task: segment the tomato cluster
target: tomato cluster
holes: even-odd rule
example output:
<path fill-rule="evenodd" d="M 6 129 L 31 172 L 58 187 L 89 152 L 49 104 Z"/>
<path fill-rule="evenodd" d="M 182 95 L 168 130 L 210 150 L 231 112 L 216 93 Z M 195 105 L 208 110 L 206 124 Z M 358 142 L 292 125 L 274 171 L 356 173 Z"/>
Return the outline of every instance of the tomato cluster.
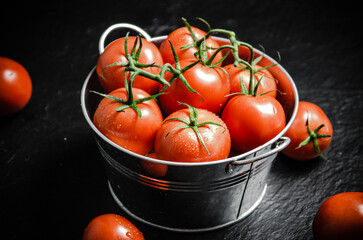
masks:
<path fill-rule="evenodd" d="M 94 125 L 110 140 L 126 149 L 151 158 L 182 162 L 198 162 L 213 161 L 248 152 L 272 139 L 286 127 L 286 119 L 284 108 L 278 100 L 279 94 L 286 94 L 279 90 L 278 79 L 269 71 L 276 65 L 266 66 L 260 63 L 262 56 L 256 57 L 252 45 L 236 40 L 234 31 L 210 28 L 209 24 L 202 19 L 208 28 L 207 32 L 192 26 L 184 19 L 185 26 L 174 30 L 162 42 L 159 46 L 140 37 L 123 37 L 112 42 L 99 57 L 97 64 L 97 75 L 105 93 L 94 92 L 103 97 L 94 115 Z M 308 160 L 320 156 L 324 158 L 322 154 L 329 147 L 333 131 L 331 123 L 323 111 L 316 104 L 300 101 L 295 120 L 285 135 L 291 139 L 291 143 L 283 152 L 287 157 L 298 160 Z M 142 167 L 152 176 L 161 177 L 166 174 L 168 166 L 151 162 L 141 161 Z M 216 33 L 226 35 L 230 42 L 222 46 L 212 35 Z M 317 215 L 314 225 L 326 225 L 323 209 Z M 86 234 L 93 229 L 92 225 L 86 230 Z"/>
<path fill-rule="evenodd" d="M 276 80 L 268 68 L 273 66 L 262 67 L 258 63 L 262 57 L 254 58 L 254 48 L 248 44 L 236 40 L 234 32 L 225 30 L 213 29 L 204 21 L 208 28 L 207 32 L 192 26 L 184 19 L 185 26 L 174 30 L 162 42 L 159 47 L 143 38 L 126 36 L 112 42 L 99 57 L 97 64 L 97 72 L 98 78 L 106 94 L 100 93 L 103 97 L 94 115 L 94 124 L 104 135 L 117 144 L 129 150 L 142 155 L 153 153 L 155 157 L 164 160 L 187 162 L 211 161 L 227 158 L 232 153 L 241 154 L 251 150 L 267 142 L 284 129 L 286 120 L 283 108 L 276 98 L 278 93 Z M 223 33 L 230 40 L 230 44 L 222 45 L 211 36 L 215 33 Z M 248 55 L 239 53 L 241 45 L 250 50 Z M 225 61 L 230 53 L 233 58 L 233 63 Z"/>

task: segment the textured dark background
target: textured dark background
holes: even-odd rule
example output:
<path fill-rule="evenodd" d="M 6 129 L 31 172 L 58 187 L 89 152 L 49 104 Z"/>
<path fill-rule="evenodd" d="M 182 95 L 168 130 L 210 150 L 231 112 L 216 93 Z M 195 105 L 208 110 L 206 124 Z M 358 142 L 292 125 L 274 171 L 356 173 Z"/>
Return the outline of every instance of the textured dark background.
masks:
<path fill-rule="evenodd" d="M 12 116 L 0 118 L 0 217 L 5 224 L 0 225 L 2 239 L 21 239 L 25 237 L 37 239 L 80 239 L 88 222 L 97 215 L 110 212 L 123 214 L 113 201 L 108 189 L 106 176 L 91 131 L 82 114 L 80 104 L 80 91 L 84 80 L 97 61 L 99 37 L 106 28 L 114 23 L 127 22 L 140 26 L 152 36 L 165 35 L 182 24 L 180 17 L 185 16 L 191 23 L 200 24 L 193 19 L 200 16 L 208 21 L 212 27 L 235 30 L 238 38 L 255 46 L 263 45 L 267 54 L 276 57 L 277 50 L 281 53 L 283 65 L 293 78 L 299 91 L 300 99 L 316 103 L 324 110 L 331 120 L 334 130 L 333 141 L 326 155 L 330 160 L 315 159 L 309 162 L 299 163 L 278 155 L 268 180 L 269 187 L 261 205 L 246 219 L 232 226 L 216 231 L 198 234 L 176 234 L 155 229 L 134 221 L 147 239 L 223 239 L 227 240 L 244 239 L 312 239 L 311 224 L 318 207 L 329 196 L 346 191 L 363 191 L 363 168 L 362 123 L 363 103 L 361 45 L 361 14 L 356 6 L 346 1 L 338 4 L 328 1 L 326 5 L 307 1 L 227 1 L 193 1 L 160 1 L 159 5 L 151 1 L 94 1 L 50 2 L 37 5 L 31 1 L 20 3 L 13 1 L 2 10 L 0 55 L 14 59 L 24 65 L 30 73 L 33 83 L 33 94 L 30 102 L 22 111 Z"/>

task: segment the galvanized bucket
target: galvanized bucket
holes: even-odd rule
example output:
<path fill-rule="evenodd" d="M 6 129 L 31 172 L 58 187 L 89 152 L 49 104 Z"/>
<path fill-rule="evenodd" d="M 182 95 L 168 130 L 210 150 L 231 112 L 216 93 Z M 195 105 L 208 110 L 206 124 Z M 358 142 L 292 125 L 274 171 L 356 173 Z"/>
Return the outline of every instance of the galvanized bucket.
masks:
<path fill-rule="evenodd" d="M 92 121 L 95 110 L 100 100 L 98 95 L 90 93 L 90 89 L 102 92 L 94 67 L 85 80 L 81 93 L 81 106 L 85 118 L 94 133 L 97 144 L 104 161 L 109 182 L 110 191 L 116 202 L 126 213 L 140 221 L 153 226 L 171 231 L 196 232 L 212 230 L 227 226 L 243 219 L 251 213 L 260 203 L 267 189 L 266 181 L 271 165 L 277 154 L 289 144 L 290 139 L 283 136 L 291 125 L 296 115 L 298 106 L 298 93 L 295 85 L 289 74 L 274 60 L 265 54 L 263 58 L 259 63 L 263 66 L 278 64 L 271 71 L 272 75 L 278 79 L 278 88 L 283 94 L 278 94 L 278 99 L 284 107 L 287 121 L 286 126 L 278 135 L 263 145 L 244 154 L 213 162 L 187 163 L 158 160 L 136 154 L 117 145 L 104 136 L 94 125 Z M 159 46 L 166 36 L 152 37 L 136 26 L 128 24 L 115 24 L 110 27 L 102 34 L 99 45 L 100 54 L 104 49 L 104 42 L 108 34 L 115 29 L 122 28 L 131 28 L 141 33 L 148 40 Z M 215 37 L 221 43 L 227 43 L 227 39 Z M 258 56 L 264 54 L 256 49 L 254 53 Z"/>

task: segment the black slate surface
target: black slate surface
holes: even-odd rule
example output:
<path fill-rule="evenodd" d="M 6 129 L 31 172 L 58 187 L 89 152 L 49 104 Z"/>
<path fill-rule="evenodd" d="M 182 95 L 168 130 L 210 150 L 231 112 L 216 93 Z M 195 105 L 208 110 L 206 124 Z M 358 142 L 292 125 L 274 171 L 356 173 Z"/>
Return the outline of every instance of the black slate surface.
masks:
<path fill-rule="evenodd" d="M 6 222 L 1 227 L 1 239 L 23 239 L 23 237 L 39 239 L 80 239 L 84 229 L 90 220 L 97 215 L 110 212 L 124 214 L 113 201 L 107 186 L 107 179 L 91 131 L 83 117 L 80 105 L 80 91 L 84 80 L 97 61 L 99 37 L 106 28 L 114 23 L 127 22 L 143 27 L 151 36 L 164 35 L 183 24 L 180 19 L 182 15 L 195 24 L 194 17 L 201 17 L 209 21 L 212 27 L 231 29 L 237 33 L 238 38 L 255 46 L 263 45 L 269 55 L 275 57 L 278 50 L 283 58 L 281 63 L 294 79 L 301 99 L 318 104 L 330 118 L 334 129 L 333 141 L 326 155 L 331 161 L 319 159 L 302 163 L 293 161 L 281 155 L 277 157 L 269 176 L 267 193 L 259 207 L 246 219 L 234 225 L 217 231 L 195 234 L 184 234 L 162 231 L 134 221 L 147 240 L 160 239 L 223 239 L 227 240 L 248 239 L 312 239 L 311 224 L 318 207 L 329 196 L 346 191 L 363 191 L 362 121 L 363 103 L 361 45 L 360 31 L 362 26 L 358 7 L 348 1 L 337 4 L 330 2 L 326 4 L 309 1 L 251 1 L 207 1 L 199 3 L 192 1 L 163 1 L 159 3 L 148 1 L 107 1 L 91 3 L 87 1 L 54 2 L 38 5 L 30 1 L 20 4 L 16 2 L 9 3 L 1 17 L 1 33 L 0 55 L 16 60 L 25 66 L 31 75 L 33 83 L 33 94 L 30 102 L 23 111 L 11 116 L 0 118 L 0 217 Z"/>

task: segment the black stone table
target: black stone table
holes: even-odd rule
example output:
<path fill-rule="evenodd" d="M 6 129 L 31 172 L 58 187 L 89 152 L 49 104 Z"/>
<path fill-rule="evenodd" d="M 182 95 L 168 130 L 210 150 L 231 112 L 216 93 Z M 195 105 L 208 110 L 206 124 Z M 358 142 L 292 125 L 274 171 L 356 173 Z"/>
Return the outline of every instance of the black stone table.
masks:
<path fill-rule="evenodd" d="M 334 130 L 333 141 L 326 155 L 330 160 L 317 159 L 303 163 L 293 161 L 281 155 L 277 157 L 269 175 L 267 192 L 258 208 L 244 220 L 232 226 L 211 232 L 192 234 L 182 234 L 159 230 L 134 221 L 147 240 L 177 239 L 223 239 L 227 240 L 250 239 L 312 239 L 311 223 L 318 208 L 326 198 L 337 193 L 348 191 L 363 191 L 363 106 L 362 47 L 359 35 L 362 28 L 358 6 L 345 2 L 338 5 L 331 2 L 325 5 L 311 1 L 207 1 L 199 3 L 195 1 L 163 1 L 159 3 L 141 0 L 128 2 L 120 1 L 91 1 L 55 2 L 36 5 L 31 1 L 20 3 L 13 1 L 1 12 L 1 34 L 0 55 L 16 60 L 25 66 L 32 78 L 33 84 L 33 94 L 30 102 L 22 111 L 14 115 L 0 118 L 0 214 L 2 221 L 0 239 L 80 239 L 88 222 L 97 215 L 110 212 L 124 215 L 113 200 L 109 191 L 105 171 L 91 131 L 82 114 L 80 104 L 80 92 L 84 79 L 97 62 L 99 37 L 106 28 L 114 23 L 127 22 L 140 26 L 152 36 L 165 35 L 183 24 L 180 18 L 185 17 L 193 23 L 198 23 L 193 19 L 200 16 L 210 22 L 211 27 L 233 29 L 239 39 L 256 46 L 262 45 L 270 56 L 275 57 L 278 50 L 282 57 L 281 63 L 294 79 L 301 100 L 314 102 L 322 108 L 331 120 Z"/>

